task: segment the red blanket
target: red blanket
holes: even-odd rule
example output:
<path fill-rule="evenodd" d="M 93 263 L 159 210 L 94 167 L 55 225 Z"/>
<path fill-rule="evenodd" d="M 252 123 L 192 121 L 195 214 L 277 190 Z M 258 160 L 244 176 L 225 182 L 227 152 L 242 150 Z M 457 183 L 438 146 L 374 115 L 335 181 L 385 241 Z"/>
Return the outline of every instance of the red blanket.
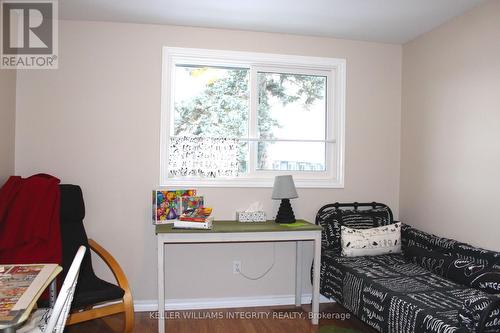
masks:
<path fill-rule="evenodd" d="M 36 263 L 62 263 L 62 255 L 59 214 L 60 214 L 60 202 L 59 179 L 49 175 L 39 174 L 24 179 L 17 176 L 10 177 L 0 190 L 0 264 L 13 263 L 19 264 Z"/>

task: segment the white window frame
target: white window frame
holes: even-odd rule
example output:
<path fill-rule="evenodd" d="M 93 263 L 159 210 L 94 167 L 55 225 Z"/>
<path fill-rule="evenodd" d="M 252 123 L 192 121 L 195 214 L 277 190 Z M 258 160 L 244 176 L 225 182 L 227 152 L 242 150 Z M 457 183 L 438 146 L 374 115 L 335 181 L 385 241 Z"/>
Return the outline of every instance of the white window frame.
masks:
<path fill-rule="evenodd" d="M 296 187 L 307 188 L 344 188 L 345 119 L 346 79 L 346 59 L 258 53 L 220 50 L 185 48 L 163 47 L 163 55 L 160 141 L 160 185 L 164 186 L 187 187 L 273 187 L 274 175 L 293 174 Z M 250 68 L 250 100 L 252 104 L 249 108 L 249 140 L 250 154 L 255 153 L 257 140 L 256 131 L 257 90 L 256 77 L 257 71 L 297 74 L 322 75 L 327 76 L 327 106 L 326 139 L 325 172 L 309 171 L 269 171 L 252 169 L 252 159 L 250 157 L 249 174 L 231 178 L 210 179 L 206 178 L 168 178 L 168 151 L 170 134 L 173 129 L 174 101 L 173 97 L 175 73 L 174 69 L 176 64 L 183 64 L 213 66 L 224 66 Z M 308 140 L 296 140 L 303 142 Z"/>

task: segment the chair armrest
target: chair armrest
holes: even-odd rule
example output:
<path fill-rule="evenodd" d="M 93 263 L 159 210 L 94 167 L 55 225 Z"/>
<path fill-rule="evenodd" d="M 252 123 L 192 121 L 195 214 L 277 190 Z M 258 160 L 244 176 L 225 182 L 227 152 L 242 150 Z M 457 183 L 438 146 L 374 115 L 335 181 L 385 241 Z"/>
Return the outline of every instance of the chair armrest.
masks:
<path fill-rule="evenodd" d="M 465 327 L 470 332 L 480 333 L 485 332 L 496 332 L 500 331 L 500 321 L 499 317 L 500 309 L 500 296 L 492 295 L 481 295 L 472 297 L 464 302 L 462 309 L 459 312 L 459 321 L 462 327 Z"/>
<path fill-rule="evenodd" d="M 132 304 L 132 297 L 128 281 L 124 272 L 121 267 L 113 256 L 99 244 L 93 239 L 88 239 L 89 246 L 106 264 L 111 270 L 118 284 L 125 292 L 123 299 L 126 305 Z"/>

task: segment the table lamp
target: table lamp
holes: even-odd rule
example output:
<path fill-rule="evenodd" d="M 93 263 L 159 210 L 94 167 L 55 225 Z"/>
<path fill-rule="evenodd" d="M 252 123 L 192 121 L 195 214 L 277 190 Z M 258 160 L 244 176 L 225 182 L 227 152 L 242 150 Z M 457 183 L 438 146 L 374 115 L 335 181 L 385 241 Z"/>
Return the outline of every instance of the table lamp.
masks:
<path fill-rule="evenodd" d="M 275 220 L 276 223 L 294 223 L 296 220 L 290 203 L 290 199 L 299 198 L 294 184 L 293 177 L 290 175 L 284 175 L 282 176 L 276 176 L 274 182 L 272 197 L 272 199 L 281 199 L 281 203 Z"/>

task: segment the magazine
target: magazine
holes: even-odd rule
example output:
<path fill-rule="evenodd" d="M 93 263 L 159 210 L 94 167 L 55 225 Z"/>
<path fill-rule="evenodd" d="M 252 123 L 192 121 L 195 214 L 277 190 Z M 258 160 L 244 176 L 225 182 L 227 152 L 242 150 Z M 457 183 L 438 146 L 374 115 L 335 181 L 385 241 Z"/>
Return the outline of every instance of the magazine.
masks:
<path fill-rule="evenodd" d="M 0 265 L 0 330 L 5 325 L 19 322 L 21 317 L 29 315 L 26 310 L 33 306 L 35 302 L 44 290 L 60 271 L 60 267 L 56 264 L 35 264 L 31 265 Z"/>

